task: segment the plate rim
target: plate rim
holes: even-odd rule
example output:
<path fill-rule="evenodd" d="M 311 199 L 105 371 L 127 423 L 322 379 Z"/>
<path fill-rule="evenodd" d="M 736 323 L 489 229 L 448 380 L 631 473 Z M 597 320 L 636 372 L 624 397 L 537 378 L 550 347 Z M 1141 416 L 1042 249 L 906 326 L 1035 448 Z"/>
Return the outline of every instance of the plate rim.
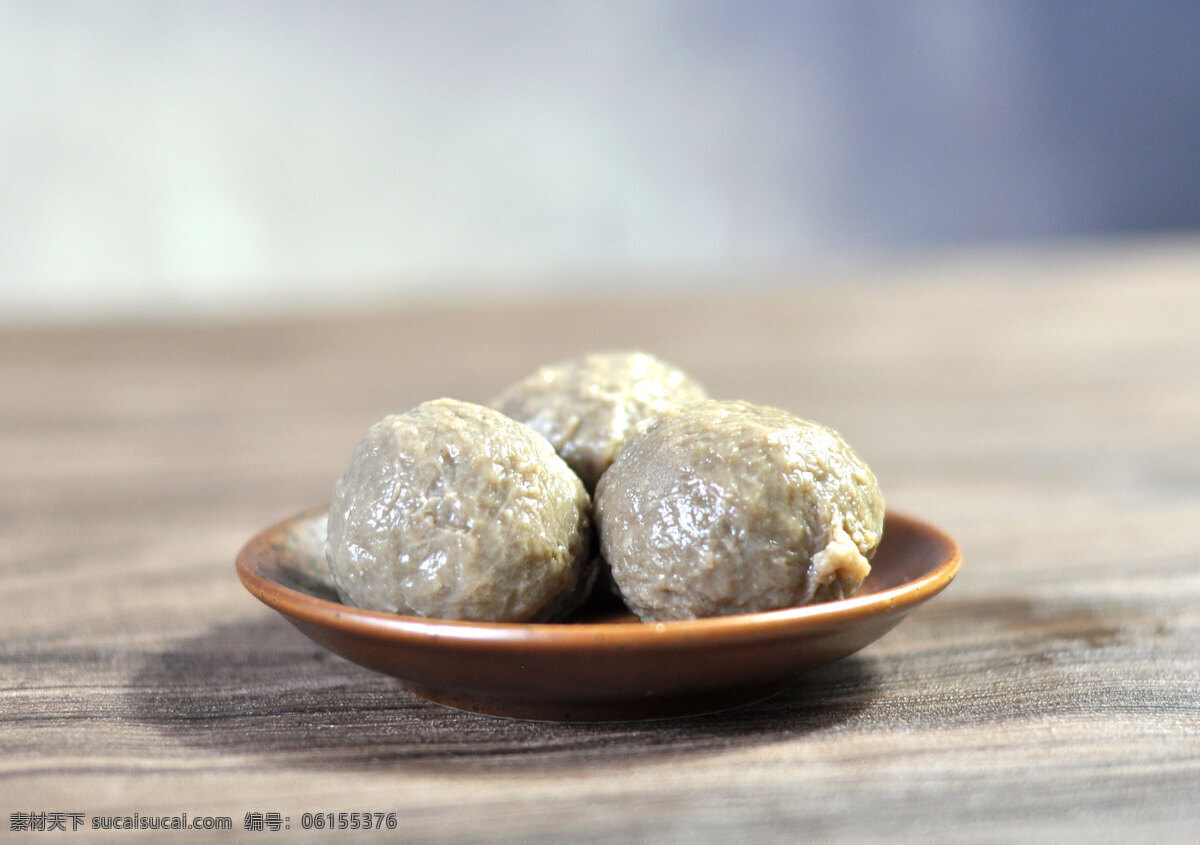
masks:
<path fill-rule="evenodd" d="M 799 626 L 811 634 L 855 621 L 906 612 L 946 589 L 961 569 L 962 549 L 952 536 L 926 521 L 889 508 L 885 515 L 885 539 L 888 522 L 906 523 L 908 527 L 935 539 L 945 550 L 940 562 L 916 578 L 878 592 L 817 604 L 725 616 L 656 622 L 568 622 L 508 623 L 416 617 L 354 607 L 295 590 L 256 571 L 252 560 L 271 545 L 271 538 L 299 523 L 326 514 L 327 507 L 310 507 L 257 532 L 239 551 L 234 565 L 241 584 L 259 601 L 290 618 L 321 627 L 332 627 L 361 638 L 399 642 L 418 640 L 448 645 L 469 643 L 475 648 L 510 648 L 514 646 L 537 649 L 562 650 L 611 647 L 630 648 L 755 639 L 793 631 Z"/>

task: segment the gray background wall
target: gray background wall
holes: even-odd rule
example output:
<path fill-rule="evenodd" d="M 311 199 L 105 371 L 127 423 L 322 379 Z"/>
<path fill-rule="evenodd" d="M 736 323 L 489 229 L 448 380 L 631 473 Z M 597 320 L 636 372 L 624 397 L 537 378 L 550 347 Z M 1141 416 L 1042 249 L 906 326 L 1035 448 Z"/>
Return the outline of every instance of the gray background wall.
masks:
<path fill-rule="evenodd" d="M 7 321 L 216 313 L 433 295 L 474 296 L 569 288 L 582 277 L 670 269 L 678 280 L 740 265 L 796 267 L 835 258 L 965 246 L 1196 230 L 1200 223 L 1200 2 L 1022 2 L 512 2 L 20 2 L 0 0 L 0 318 Z"/>

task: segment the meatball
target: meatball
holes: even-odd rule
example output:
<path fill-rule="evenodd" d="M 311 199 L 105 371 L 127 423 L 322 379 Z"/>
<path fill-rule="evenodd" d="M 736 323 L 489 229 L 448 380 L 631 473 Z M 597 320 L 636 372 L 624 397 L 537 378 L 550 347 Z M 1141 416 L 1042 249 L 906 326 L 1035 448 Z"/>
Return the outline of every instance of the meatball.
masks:
<path fill-rule="evenodd" d="M 623 447 L 625 440 L 639 422 L 673 406 L 708 398 L 702 386 L 683 371 L 651 355 L 639 352 L 595 353 L 579 359 L 548 366 L 506 388 L 489 405 L 532 427 L 546 438 L 591 491 Z"/>
<path fill-rule="evenodd" d="M 578 478 L 538 433 L 490 408 L 448 399 L 426 402 L 406 414 L 389 416 L 372 426 L 335 486 L 329 512 L 326 557 L 337 590 L 345 603 L 394 613 L 453 619 L 516 622 L 554 620 L 570 612 L 587 596 L 595 576 L 589 496 Z"/>
<path fill-rule="evenodd" d="M 869 561 L 881 538 L 885 505 L 873 473 L 836 431 L 776 409 L 739 402 L 695 403 L 661 413 L 635 434 L 599 483 L 595 498 L 595 515 L 602 551 L 626 604 L 644 621 L 694 618 L 768 610 L 851 596 L 870 571 Z"/>

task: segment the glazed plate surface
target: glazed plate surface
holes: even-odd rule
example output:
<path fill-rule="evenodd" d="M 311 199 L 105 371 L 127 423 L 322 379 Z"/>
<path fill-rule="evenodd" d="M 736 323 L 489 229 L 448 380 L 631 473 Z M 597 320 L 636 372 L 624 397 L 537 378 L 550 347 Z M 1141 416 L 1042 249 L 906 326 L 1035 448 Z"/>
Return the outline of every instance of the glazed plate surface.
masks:
<path fill-rule="evenodd" d="M 884 635 L 915 607 L 942 591 L 956 575 L 962 558 L 957 543 L 942 531 L 917 519 L 888 511 L 882 541 L 872 562 L 872 572 L 855 598 L 767 612 L 678 622 L 642 623 L 618 604 L 595 602 L 564 623 L 520 624 L 465 622 L 401 616 L 342 605 L 335 592 L 324 560 L 325 510 L 314 508 L 266 529 L 251 539 L 237 556 L 236 571 L 245 587 L 317 643 L 362 666 L 396 677 L 404 688 L 421 697 L 459 709 L 507 717 L 560 721 L 607 721 L 694 715 L 752 703 L 782 691 L 805 672 L 852 654 Z"/>

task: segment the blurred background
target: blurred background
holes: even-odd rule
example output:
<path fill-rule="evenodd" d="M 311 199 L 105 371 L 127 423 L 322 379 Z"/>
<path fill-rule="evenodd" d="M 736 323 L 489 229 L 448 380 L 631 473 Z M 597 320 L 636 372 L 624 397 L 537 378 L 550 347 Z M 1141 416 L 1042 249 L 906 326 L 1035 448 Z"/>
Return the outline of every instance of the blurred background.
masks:
<path fill-rule="evenodd" d="M 924 251 L 1187 234 L 1200 228 L 1200 3 L 985 0 L 946 2 L 370 2 L 0 1 L 0 319 L 8 323 L 240 314 L 446 297 L 564 294 L 601 285 L 635 288 L 648 277 L 709 285 L 740 268 L 802 268 Z"/>

